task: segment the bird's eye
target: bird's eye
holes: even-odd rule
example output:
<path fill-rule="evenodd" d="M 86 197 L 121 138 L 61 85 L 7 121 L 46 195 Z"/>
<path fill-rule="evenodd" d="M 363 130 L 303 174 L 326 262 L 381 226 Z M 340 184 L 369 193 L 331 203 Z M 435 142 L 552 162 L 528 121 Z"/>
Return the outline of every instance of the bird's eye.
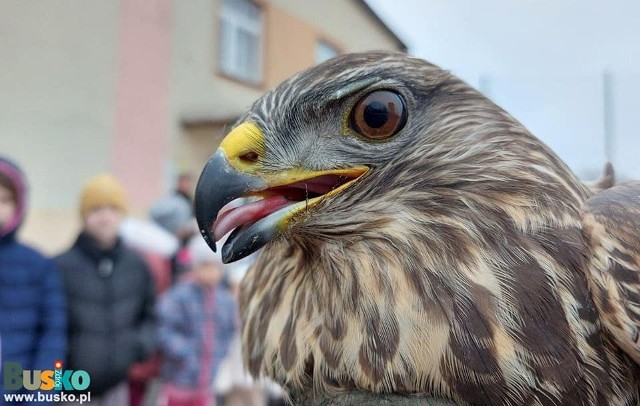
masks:
<path fill-rule="evenodd" d="M 351 112 L 350 119 L 350 124 L 353 130 L 365 137 L 376 140 L 380 140 L 388 138 L 396 134 L 402 129 L 406 122 L 406 109 L 403 100 L 400 95 L 392 91 L 386 90 L 380 90 L 369 93 L 358 101 Z"/>

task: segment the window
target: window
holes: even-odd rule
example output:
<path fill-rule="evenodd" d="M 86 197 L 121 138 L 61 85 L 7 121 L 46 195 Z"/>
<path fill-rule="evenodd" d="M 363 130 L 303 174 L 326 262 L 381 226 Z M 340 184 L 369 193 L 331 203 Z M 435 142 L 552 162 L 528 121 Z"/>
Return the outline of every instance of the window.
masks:
<path fill-rule="evenodd" d="M 224 74 L 237 79 L 254 84 L 260 83 L 262 79 L 262 26 L 261 9 L 250 0 L 223 0 L 220 19 L 219 68 Z"/>
<path fill-rule="evenodd" d="M 338 50 L 327 42 L 322 40 L 318 40 L 316 44 L 315 55 L 315 59 L 316 63 L 321 63 L 338 55 L 339 54 Z"/>

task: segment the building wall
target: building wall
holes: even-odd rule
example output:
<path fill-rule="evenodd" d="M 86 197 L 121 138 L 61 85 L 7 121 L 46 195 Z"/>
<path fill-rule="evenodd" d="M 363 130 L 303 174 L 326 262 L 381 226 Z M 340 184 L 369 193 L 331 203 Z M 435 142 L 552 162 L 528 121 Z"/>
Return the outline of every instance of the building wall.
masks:
<path fill-rule="evenodd" d="M 209 130 L 212 135 L 211 142 L 207 146 L 206 137 L 200 133 L 208 129 L 199 129 L 199 135 L 194 135 L 182 126 L 183 122 L 220 121 L 236 117 L 252 103 L 263 91 L 261 87 L 250 86 L 219 76 L 217 69 L 217 40 L 219 28 L 220 0 L 174 1 L 174 31 L 170 72 L 170 107 L 171 155 L 166 162 L 169 179 L 179 172 L 187 170 L 198 172 L 206 160 L 196 158 L 185 152 L 197 150 L 213 151 L 216 145 L 215 128 Z"/>
<path fill-rule="evenodd" d="M 372 18 L 358 1 L 348 0 L 330 0 L 319 2 L 288 0 L 257 0 L 263 12 L 263 82 L 259 87 L 228 79 L 217 71 L 217 55 L 219 20 L 221 1 L 195 0 L 187 2 L 176 2 L 176 28 L 172 66 L 172 101 L 174 160 L 173 171 L 191 170 L 197 173 L 215 149 L 223 135 L 236 118 L 242 113 L 265 91 L 275 86 L 292 75 L 315 64 L 315 47 L 319 40 L 327 41 L 343 53 L 379 49 L 401 50 L 399 44 L 380 24 Z M 203 149 L 209 152 L 203 157 L 198 154 L 189 155 L 184 151 Z M 202 124 L 183 127 L 180 123 L 185 121 Z M 221 125 L 227 119 L 227 126 Z"/>
<path fill-rule="evenodd" d="M 106 1 L 93 3 L 90 7 L 78 0 L 38 1 L 7 0 L 2 2 L 0 8 L 0 107 L 0 152 L 21 164 L 29 179 L 31 192 L 31 208 L 21 233 L 29 241 L 51 252 L 60 249 L 70 242 L 77 229 L 76 202 L 81 185 L 92 175 L 109 169 L 112 134 L 114 130 L 114 105 L 118 17 L 119 9 L 118 2 Z"/>
<path fill-rule="evenodd" d="M 181 120 L 191 120 L 230 117 L 237 115 L 240 109 L 248 107 L 250 102 L 262 93 L 262 88 L 248 86 L 238 82 L 220 77 L 217 73 L 216 62 L 218 23 L 220 8 L 220 0 L 192 0 L 174 2 L 174 32 L 171 65 L 171 78 L 170 85 L 172 122 L 178 130 Z"/>
<path fill-rule="evenodd" d="M 0 3 L 0 90 L 0 152 L 18 161 L 29 177 L 32 191 L 30 212 L 20 234 L 25 240 L 50 253 L 57 253 L 71 243 L 80 226 L 77 202 L 83 184 L 97 173 L 112 172 L 122 180 L 130 194 L 131 213 L 143 216 L 150 204 L 170 187 L 178 171 L 189 170 L 197 173 L 227 131 L 230 124 L 264 92 L 292 74 L 314 64 L 315 43 L 320 39 L 328 41 L 344 52 L 381 48 L 394 49 L 398 44 L 356 1 L 330 0 L 323 2 L 256 0 L 264 12 L 263 64 L 265 80 L 258 86 L 245 84 L 222 76 L 216 67 L 221 0 L 125 0 L 92 2 L 89 7 L 84 0 L 5 0 Z"/>
<path fill-rule="evenodd" d="M 173 26 L 173 0 L 120 0 L 117 71 L 113 141 L 110 167 L 116 176 L 121 179 L 128 191 L 133 211 L 145 209 L 164 192 L 164 173 L 169 152 L 169 75 Z"/>
<path fill-rule="evenodd" d="M 266 20 L 265 35 L 265 88 L 272 88 L 295 73 L 305 69 L 314 64 L 314 49 L 318 36 L 317 29 L 303 20 L 292 14 L 277 4 L 268 2 L 264 8 Z"/>
<path fill-rule="evenodd" d="M 81 0 L 55 1 L 2 1 L 0 16 L 0 55 L 3 65 L 0 75 L 0 115 L 1 151 L 21 164 L 29 178 L 32 192 L 28 217 L 21 231 L 25 240 L 51 253 L 60 251 L 71 243 L 80 226 L 77 211 L 77 201 L 83 184 L 98 173 L 111 172 L 127 187 L 132 213 L 141 213 L 164 190 L 163 173 L 168 153 L 168 75 L 172 13 L 171 0 L 125 0 L 94 3 L 89 7 Z"/>
<path fill-rule="evenodd" d="M 315 64 L 315 48 L 318 41 L 326 41 L 335 47 L 342 53 L 384 49 L 389 50 L 401 50 L 397 42 L 377 23 L 368 15 L 358 1 L 330 0 L 319 2 L 303 2 L 292 0 L 273 0 L 265 2 L 266 26 L 266 87 L 271 88 L 292 75 Z"/>
<path fill-rule="evenodd" d="M 174 154 L 177 161 L 182 162 L 181 171 L 190 171 L 198 176 L 206 162 L 215 150 L 223 138 L 228 132 L 231 125 L 223 122 L 205 122 L 190 125 L 183 129 L 183 133 L 181 136 L 181 142 L 177 143 L 174 150 Z"/>
<path fill-rule="evenodd" d="M 399 50 L 398 44 L 379 23 L 374 21 L 359 1 L 348 0 L 301 1 L 297 0 L 270 0 L 270 3 L 284 9 L 310 26 L 314 27 L 317 32 L 331 42 L 343 47 L 344 52 L 358 52 L 370 50 Z"/>

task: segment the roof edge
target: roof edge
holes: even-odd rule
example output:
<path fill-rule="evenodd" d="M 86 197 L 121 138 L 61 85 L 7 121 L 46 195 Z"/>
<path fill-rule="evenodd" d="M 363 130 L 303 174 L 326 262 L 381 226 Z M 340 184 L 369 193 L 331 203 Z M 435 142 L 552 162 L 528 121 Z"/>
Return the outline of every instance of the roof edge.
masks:
<path fill-rule="evenodd" d="M 405 42 L 389 27 L 371 7 L 367 4 L 365 0 L 356 0 L 356 3 L 359 3 L 364 10 L 391 36 L 400 47 L 403 52 L 407 52 L 408 48 Z"/>

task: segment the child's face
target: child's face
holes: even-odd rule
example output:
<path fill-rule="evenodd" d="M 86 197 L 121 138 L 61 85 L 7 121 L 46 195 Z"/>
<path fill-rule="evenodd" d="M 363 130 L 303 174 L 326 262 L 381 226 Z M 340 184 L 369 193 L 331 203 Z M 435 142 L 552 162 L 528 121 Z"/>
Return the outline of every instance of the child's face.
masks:
<path fill-rule="evenodd" d="M 194 272 L 195 277 L 198 282 L 204 285 L 210 286 L 216 284 L 220 281 L 222 274 L 220 265 L 214 262 L 205 262 L 195 267 Z"/>
<path fill-rule="evenodd" d="M 15 200 L 13 194 L 10 190 L 5 187 L 0 185 L 0 229 L 1 229 L 14 218 L 17 209 Z"/>
<path fill-rule="evenodd" d="M 119 228 L 124 217 L 123 213 L 118 208 L 107 205 L 103 205 L 91 210 L 87 214 L 84 224 L 85 231 L 90 235 L 101 245 L 107 247 L 111 247 L 116 242 L 119 230 Z"/>

